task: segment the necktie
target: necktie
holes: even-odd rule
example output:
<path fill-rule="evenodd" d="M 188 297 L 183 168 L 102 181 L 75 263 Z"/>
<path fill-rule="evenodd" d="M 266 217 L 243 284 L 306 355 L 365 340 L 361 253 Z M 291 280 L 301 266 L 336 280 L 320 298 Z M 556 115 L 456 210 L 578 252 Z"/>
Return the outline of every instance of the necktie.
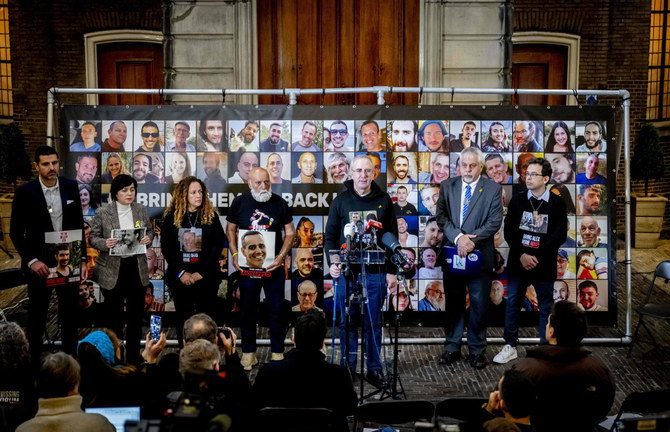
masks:
<path fill-rule="evenodd" d="M 471 185 L 466 185 L 465 192 L 464 205 L 463 203 L 462 219 L 465 219 L 465 215 L 466 215 L 470 200 L 471 200 Z"/>

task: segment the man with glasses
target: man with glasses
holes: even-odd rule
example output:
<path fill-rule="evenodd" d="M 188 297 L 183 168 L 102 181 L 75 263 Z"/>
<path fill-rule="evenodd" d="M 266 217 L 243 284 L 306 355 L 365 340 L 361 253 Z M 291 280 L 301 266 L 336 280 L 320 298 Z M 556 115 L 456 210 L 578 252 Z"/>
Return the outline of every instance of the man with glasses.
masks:
<path fill-rule="evenodd" d="M 186 143 L 186 141 L 190 136 L 190 127 L 188 123 L 183 121 L 179 121 L 175 123 L 173 130 L 174 140 L 175 141 L 167 143 L 167 151 L 174 152 L 195 152 L 196 150 L 194 146 L 190 144 Z"/>
<path fill-rule="evenodd" d="M 352 178 L 344 183 L 346 190 L 338 195 L 331 204 L 325 234 L 325 251 L 338 250 L 347 240 L 344 233 L 345 225 L 351 222 L 354 214 L 363 215 L 366 220 L 371 214 L 383 225 L 376 231 L 377 244 L 363 244 L 365 248 L 384 248 L 381 240 L 383 235 L 388 232 L 397 238 L 398 234 L 397 222 L 394 215 L 392 201 L 388 194 L 373 182 L 374 172 L 374 164 L 368 155 L 357 155 L 352 162 Z M 368 305 L 359 304 L 357 314 L 362 314 L 366 341 L 365 355 L 367 362 L 367 369 L 366 379 L 373 385 L 383 389 L 387 384 L 380 356 L 382 319 L 381 311 L 386 294 L 386 288 L 395 282 L 395 268 L 388 260 L 382 265 L 374 264 L 366 265 L 366 274 L 365 285 Z M 337 285 L 336 312 L 339 312 L 339 332 L 341 344 L 341 364 L 349 367 L 353 373 L 356 369 L 358 326 L 354 318 L 346 325 L 348 319 L 344 313 L 347 286 L 351 292 L 361 286 L 358 282 L 362 282 L 360 265 L 352 265 L 352 273 L 357 280 L 345 282 L 339 261 L 328 255 L 330 264 L 330 274 Z"/>
<path fill-rule="evenodd" d="M 317 288 L 313 281 L 305 280 L 298 285 L 297 290 L 297 296 L 299 304 L 292 307 L 292 312 L 304 312 L 312 308 L 314 308 L 319 311 L 323 310 L 314 304 L 317 297 Z"/>
<path fill-rule="evenodd" d="M 514 152 L 543 152 L 543 148 L 535 139 L 536 130 L 534 122 L 529 121 L 520 121 L 516 123 L 515 132 Z"/>
<path fill-rule="evenodd" d="M 232 177 L 229 178 L 228 183 L 236 183 L 234 184 L 247 183 L 249 180 L 249 175 L 252 169 L 259 167 L 259 161 L 258 157 L 255 153 L 251 152 L 243 152 L 238 161 L 237 166 L 237 170 Z"/>
<path fill-rule="evenodd" d="M 507 297 L 504 337 L 506 343 L 501 351 L 494 357 L 493 362 L 503 364 L 517 358 L 518 328 L 518 314 L 526 297 L 526 288 L 532 284 L 537 294 L 540 312 L 538 332 L 542 345 L 547 342 L 544 332 L 553 302 L 553 283 L 558 277 L 557 265 L 554 261 L 559 254 L 559 247 L 565 242 L 567 235 L 567 214 L 564 201 L 546 187 L 552 176 L 551 162 L 543 158 L 536 158 L 529 161 L 526 173 L 526 183 L 527 191 L 515 195 L 510 202 L 505 220 L 505 237 L 510 247 L 507 265 L 508 276 Z"/>
<path fill-rule="evenodd" d="M 349 135 L 348 130 L 346 123 L 340 120 L 337 120 L 332 122 L 329 130 L 331 138 L 330 144 L 324 148 L 324 151 L 333 151 L 337 152 L 348 151 L 354 151 L 353 143 L 347 143 Z"/>
<path fill-rule="evenodd" d="M 445 307 L 445 294 L 442 281 L 433 281 L 425 288 L 425 297 L 418 302 L 418 311 L 443 311 Z"/>

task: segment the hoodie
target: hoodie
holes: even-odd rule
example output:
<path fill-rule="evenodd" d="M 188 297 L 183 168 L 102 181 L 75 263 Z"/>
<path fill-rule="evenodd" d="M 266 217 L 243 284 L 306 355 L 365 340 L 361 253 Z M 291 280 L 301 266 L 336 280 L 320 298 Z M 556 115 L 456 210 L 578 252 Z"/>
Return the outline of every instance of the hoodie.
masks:
<path fill-rule="evenodd" d="M 366 217 L 369 212 L 374 212 L 378 221 L 382 223 L 382 229 L 377 230 L 377 245 L 382 249 L 388 251 L 382 243 L 381 239 L 385 232 L 389 232 L 398 237 L 397 221 L 394 214 L 392 201 L 389 195 L 380 188 L 375 182 L 371 182 L 371 192 L 362 198 L 354 191 L 353 180 L 347 180 L 344 184 L 347 189 L 333 200 L 331 204 L 325 231 L 325 251 L 330 262 L 328 251 L 338 249 L 347 242 L 344 233 L 344 227 L 350 220 L 351 212 L 360 212 L 361 220 L 365 223 Z M 385 268 L 370 266 L 369 273 L 395 273 L 395 268 L 387 258 Z"/>

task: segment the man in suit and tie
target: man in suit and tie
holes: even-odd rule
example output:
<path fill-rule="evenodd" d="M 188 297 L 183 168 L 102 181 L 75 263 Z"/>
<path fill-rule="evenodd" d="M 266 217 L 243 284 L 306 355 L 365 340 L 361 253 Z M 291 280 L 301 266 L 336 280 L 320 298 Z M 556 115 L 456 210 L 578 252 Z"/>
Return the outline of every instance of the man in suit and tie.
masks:
<path fill-rule="evenodd" d="M 465 258 L 474 250 L 481 252 L 481 270 L 475 274 L 466 275 L 451 273 L 445 263 L 444 284 L 446 291 L 446 310 L 447 314 L 445 352 L 440 356 L 439 364 L 451 364 L 461 358 L 460 347 L 465 321 L 465 308 L 466 286 L 469 293 L 470 305 L 467 340 L 469 352 L 468 361 L 472 367 L 479 369 L 486 367 L 485 351 L 486 347 L 487 310 L 495 259 L 494 236 L 501 226 L 503 218 L 502 195 L 502 188 L 499 184 L 481 176 L 484 163 L 484 155 L 477 147 L 467 147 L 461 153 L 459 163 L 461 176 L 442 181 L 436 212 L 437 221 L 444 234 L 442 246 L 457 246 L 459 258 Z"/>
<path fill-rule="evenodd" d="M 57 152 L 52 147 L 42 146 L 35 151 L 35 166 L 39 177 L 17 188 L 12 207 L 10 236 L 21 257 L 23 273 L 27 275 L 29 300 L 27 333 L 33 364 L 39 367 L 43 335 L 52 287 L 45 285 L 50 272 L 46 262 L 45 232 L 82 230 L 82 239 L 85 238 L 83 220 L 77 182 L 59 176 L 59 161 Z M 59 306 L 59 319 L 61 330 L 63 351 L 74 355 L 77 342 L 76 309 L 78 302 L 78 282 L 56 286 Z M 82 247 L 81 280 L 87 280 L 86 248 Z"/>

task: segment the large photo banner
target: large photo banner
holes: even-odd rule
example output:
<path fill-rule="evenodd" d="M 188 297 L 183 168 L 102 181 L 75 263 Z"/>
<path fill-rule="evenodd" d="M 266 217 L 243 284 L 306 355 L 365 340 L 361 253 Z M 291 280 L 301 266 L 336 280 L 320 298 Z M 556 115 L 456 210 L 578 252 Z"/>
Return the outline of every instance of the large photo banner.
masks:
<path fill-rule="evenodd" d="M 551 163 L 553 173 L 548 187 L 567 204 L 568 238 L 559 250 L 556 259 L 558 276 L 552 293 L 556 301 L 564 299 L 580 304 L 589 314 L 589 322 L 610 325 L 616 323 L 615 182 L 614 108 L 603 106 L 573 107 L 453 106 L 346 106 L 64 106 L 60 111 L 60 153 L 66 176 L 78 180 L 84 219 L 89 221 L 101 205 L 108 202 L 111 182 L 120 173 L 132 175 L 138 182 L 137 201 L 148 207 L 156 237 L 146 250 L 152 286 L 147 286 L 146 311 L 174 311 L 169 285 L 162 283 L 167 265 L 159 243 L 163 213 L 170 202 L 173 189 L 183 177 L 196 176 L 206 183 L 210 200 L 217 209 L 225 232 L 227 210 L 235 197 L 249 191 L 247 179 L 254 166 L 268 169 L 273 192 L 281 196 L 292 209 L 296 236 L 290 256 L 286 258 L 285 310 L 301 311 L 314 306 L 332 312 L 333 286 L 325 259 L 324 234 L 330 203 L 344 188 L 343 183 L 350 178 L 351 162 L 356 155 L 366 154 L 375 162 L 374 182 L 392 197 L 399 230 L 399 240 L 407 255 L 414 258 L 415 270 L 405 289 L 389 288 L 384 310 L 412 311 L 406 317 L 431 325 L 442 325 L 445 300 L 439 249 L 443 235 L 434 217 L 441 181 L 460 175 L 459 154 L 467 146 L 476 146 L 485 154 L 484 176 L 502 185 L 505 212 L 512 196 L 525 192 L 526 171 L 530 158 L 543 157 Z M 489 316 L 493 326 L 504 323 L 509 247 L 502 227 L 495 237 L 496 254 L 495 275 L 491 289 Z M 222 314 L 239 311 L 239 290 L 226 243 L 219 260 L 223 279 L 219 291 Z M 546 233 L 547 216 L 540 211 L 523 216 L 520 228 L 528 232 Z M 538 309 L 537 293 L 529 286 L 523 308 L 531 317 Z M 182 238 L 184 250 L 198 247 L 198 232 L 187 232 Z M 260 224 L 268 224 L 267 215 L 257 214 L 241 230 L 253 230 Z M 531 246 L 537 236 L 528 235 L 527 246 Z"/>

